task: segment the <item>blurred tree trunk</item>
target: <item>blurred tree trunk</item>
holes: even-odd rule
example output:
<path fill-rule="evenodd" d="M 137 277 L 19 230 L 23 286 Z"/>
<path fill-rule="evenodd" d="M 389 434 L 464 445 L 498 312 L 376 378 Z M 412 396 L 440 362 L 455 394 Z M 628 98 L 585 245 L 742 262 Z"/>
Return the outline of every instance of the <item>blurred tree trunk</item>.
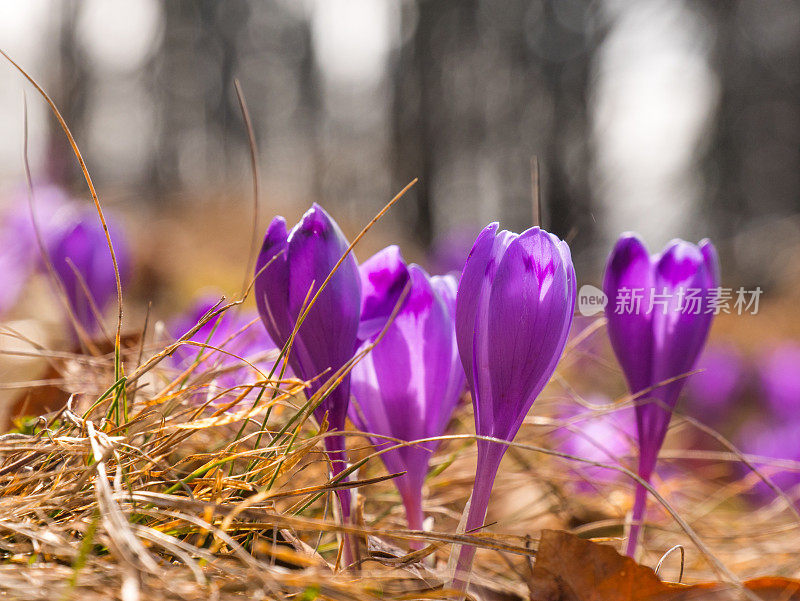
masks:
<path fill-rule="evenodd" d="M 212 0 L 189 1 L 185 0 L 173 0 L 164 3 L 164 35 L 155 65 L 153 84 L 161 112 L 155 152 L 151 165 L 151 184 L 159 190 L 175 186 L 181 180 L 181 154 L 189 149 L 194 176 L 219 186 L 234 166 L 239 166 L 241 152 L 246 142 L 233 83 L 237 74 L 239 54 L 238 47 L 249 13 L 248 0 L 230 0 L 223 5 Z"/>
<path fill-rule="evenodd" d="M 147 196 L 154 198 L 161 192 L 175 186 L 179 178 L 179 168 L 181 135 L 191 121 L 191 115 L 196 111 L 184 105 L 188 102 L 197 100 L 182 96 L 183 86 L 192 84 L 189 80 L 194 70 L 188 70 L 187 62 L 191 54 L 187 47 L 192 40 L 195 17 L 194 10 L 188 2 L 176 0 L 163 3 L 164 17 L 164 26 L 161 46 L 155 56 L 151 70 L 153 94 L 159 115 L 155 150 L 151 158 L 149 183 L 154 193 Z"/>
<path fill-rule="evenodd" d="M 52 71 L 49 78 L 51 83 L 47 87 L 53 99 L 80 147 L 85 150 L 86 141 L 84 138 L 87 107 L 91 86 L 91 80 L 87 61 L 77 40 L 76 27 L 81 5 L 75 0 L 66 0 L 58 5 L 59 9 L 55 16 L 57 20 L 57 49 L 52 53 L 59 58 L 52 63 Z M 68 187 L 76 183 L 76 178 L 82 177 L 71 147 L 61 127 L 55 119 L 48 118 L 48 137 L 45 168 L 47 180 L 55 184 Z"/>
<path fill-rule="evenodd" d="M 723 234 L 742 229 L 755 218 L 771 215 L 787 215 L 800 210 L 800 147 L 796 144 L 800 133 L 800 28 L 793 26 L 800 22 L 800 4 L 751 1 L 721 2 L 702 0 L 698 5 L 716 22 L 716 42 L 712 57 L 719 80 L 719 102 L 705 167 L 709 191 L 709 208 L 715 217 L 709 221 Z"/>
<path fill-rule="evenodd" d="M 595 3 L 588 1 L 531 3 L 525 0 L 422 0 L 404 6 L 404 29 L 415 29 L 398 51 L 396 63 L 393 114 L 396 187 L 420 176 L 409 221 L 412 233 L 424 245 L 430 244 L 437 234 L 463 223 L 475 228 L 490 220 L 501 219 L 506 227 L 521 229 L 532 223 L 530 160 L 535 155 L 540 158 L 545 224 L 562 237 L 577 227 L 581 245 L 590 245 L 594 230 L 589 182 L 590 155 L 587 99 L 593 54 L 602 36 L 597 24 Z"/>
<path fill-rule="evenodd" d="M 567 20 L 558 11 L 557 2 L 546 2 L 542 15 L 539 56 L 543 56 L 542 65 L 544 80 L 552 98 L 553 117 L 547 137 L 544 154 L 543 199 L 547 213 L 546 227 L 563 238 L 569 236 L 577 248 L 589 248 L 593 242 L 596 228 L 590 183 L 591 155 L 589 113 L 590 108 L 588 95 L 591 82 L 591 64 L 594 54 L 603 40 L 594 5 L 588 1 L 571 4 L 573 12 Z"/>
<path fill-rule="evenodd" d="M 406 212 L 410 230 L 417 241 L 427 247 L 432 241 L 434 233 L 433 192 L 437 177 L 437 153 L 447 147 L 445 116 L 449 108 L 442 105 L 445 95 L 442 89 L 446 58 L 459 62 L 469 50 L 469 42 L 476 39 L 475 18 L 476 0 L 448 0 L 426 1 L 422 0 L 415 5 L 403 4 L 402 27 L 414 27 L 413 37 L 399 49 L 398 59 L 394 63 L 394 91 L 392 118 L 395 151 L 394 170 L 395 188 L 399 189 L 415 177 L 420 179 L 412 193 L 415 203 Z M 445 28 L 449 31 L 449 39 L 443 39 L 437 35 Z M 459 116 L 463 119 L 480 117 L 474 114 Z M 463 152 L 469 152 L 470 148 L 464 147 Z"/>
<path fill-rule="evenodd" d="M 324 109 L 321 94 L 321 86 L 320 75 L 313 51 L 313 40 L 309 20 L 305 19 L 295 25 L 299 28 L 304 51 L 299 66 L 299 75 L 298 82 L 300 101 L 297 112 L 302 122 L 302 126 L 297 134 L 307 138 L 312 169 L 309 185 L 311 200 L 318 201 L 323 198 L 323 189 L 322 174 L 324 170 L 324 154 L 321 142 L 321 115 Z"/>
<path fill-rule="evenodd" d="M 787 245 L 796 244 L 800 223 L 795 219 L 800 208 L 800 113 L 800 26 L 800 2 L 762 2 L 755 0 L 728 2 L 697 0 L 696 8 L 705 12 L 715 27 L 715 44 L 712 50 L 712 64 L 717 73 L 719 89 L 718 107 L 709 137 L 703 167 L 706 190 L 704 212 L 708 224 L 729 272 L 735 268 L 739 284 L 752 287 L 785 282 L 783 268 L 765 266 L 774 265 L 776 257 L 784 255 Z"/>

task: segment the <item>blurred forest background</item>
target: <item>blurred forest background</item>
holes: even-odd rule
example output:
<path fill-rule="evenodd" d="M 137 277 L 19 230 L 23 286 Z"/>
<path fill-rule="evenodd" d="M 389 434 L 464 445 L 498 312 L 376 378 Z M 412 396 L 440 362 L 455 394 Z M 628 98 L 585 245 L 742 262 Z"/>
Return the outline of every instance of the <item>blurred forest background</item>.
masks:
<path fill-rule="evenodd" d="M 800 3 L 782 0 L 249 0 L 136 0 L 34 0 L 0 3 L 0 46 L 42 83 L 60 107 L 82 149 L 105 204 L 131 216 L 145 242 L 136 252 L 150 256 L 151 273 L 144 279 L 151 301 L 167 291 L 159 262 L 182 257 L 210 270 L 208 256 L 234 258 L 247 250 L 251 223 L 248 143 L 234 89 L 238 77 L 251 111 L 258 143 L 262 186 L 260 228 L 278 211 L 293 220 L 315 199 L 326 205 L 351 235 L 410 179 L 420 177 L 418 185 L 379 228 L 382 238 L 366 244 L 383 245 L 390 237 L 404 241 L 408 258 L 452 266 L 451 256 L 462 257 L 477 230 L 492 219 L 516 231 L 531 225 L 531 157 L 540 159 L 544 225 L 571 241 L 581 282 L 597 282 L 610 245 L 621 230 L 638 230 L 654 250 L 672 237 L 713 238 L 720 248 L 729 284 L 773 288 L 792 280 L 800 223 Z M 87 197 L 77 166 L 56 123 L 27 86 L 30 112 L 30 156 L 35 181 L 55 183 Z M 0 182 L 7 205 L 23 190 L 23 79 L 9 67 L 0 70 Z"/>

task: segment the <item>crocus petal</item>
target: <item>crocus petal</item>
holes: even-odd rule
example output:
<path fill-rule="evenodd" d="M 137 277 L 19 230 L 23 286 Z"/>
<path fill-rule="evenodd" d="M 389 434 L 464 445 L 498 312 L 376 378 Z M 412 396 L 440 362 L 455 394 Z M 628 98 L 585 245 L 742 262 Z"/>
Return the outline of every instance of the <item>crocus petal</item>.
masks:
<path fill-rule="evenodd" d="M 350 253 L 315 301 L 299 330 L 298 338 L 303 340 L 311 361 L 310 370 L 330 368 L 336 370 L 352 357 L 355 349 L 355 337 L 360 315 L 360 279 L 355 259 Z M 299 317 L 348 247 L 348 243 L 338 226 L 321 207 L 315 204 L 305 215 L 289 235 L 287 261 L 290 267 L 289 292 L 289 314 L 294 321 Z M 316 375 L 307 371 L 306 377 Z"/>
<path fill-rule="evenodd" d="M 704 258 L 707 277 L 704 283 L 706 288 L 713 288 L 719 286 L 720 278 L 720 269 L 718 253 L 715 247 L 709 239 L 704 239 L 699 242 L 698 246 Z"/>
<path fill-rule="evenodd" d="M 708 283 L 715 277 L 708 272 L 704 255 L 697 246 L 683 241 L 674 241 L 664 251 L 656 264 L 655 275 L 655 289 L 657 294 L 667 293 L 670 302 L 663 307 L 654 307 L 652 312 L 653 328 L 653 384 L 685 374 L 692 369 L 705 343 L 713 315 L 705 312 L 705 302 L 701 303 L 698 313 L 681 309 L 682 296 L 692 289 L 705 295 Z M 663 398 L 670 407 L 674 406 L 678 393 L 684 382 L 678 381 L 666 386 Z"/>
<path fill-rule="evenodd" d="M 683 376 L 692 370 L 706 341 L 713 315 L 705 312 L 706 302 L 702 302 L 698 313 L 681 310 L 682 295 L 690 290 L 699 290 L 703 298 L 707 298 L 707 284 L 715 277 L 707 271 L 704 255 L 697 246 L 681 241 L 673 241 L 662 253 L 655 267 L 655 294 L 667 294 L 669 301 L 662 307 L 653 307 L 652 315 L 653 329 L 653 346 L 652 385 L 658 387 L 651 393 L 656 402 L 640 405 L 638 415 L 643 458 L 650 456 L 653 463 L 662 443 L 671 417 L 671 412 L 685 383 Z M 661 384 L 672 379 L 669 383 Z"/>
<path fill-rule="evenodd" d="M 444 284 L 436 285 L 420 267 L 412 266 L 411 273 L 416 292 L 414 302 L 408 302 L 409 311 L 414 313 L 419 323 L 416 329 L 422 352 L 425 369 L 424 374 L 425 395 L 424 399 L 426 432 L 428 437 L 441 435 L 450 420 L 464 385 L 464 374 L 458 355 L 454 326 L 454 318 L 448 307 L 447 302 L 437 290 Z"/>
<path fill-rule="evenodd" d="M 493 250 L 499 224 L 495 222 L 488 225 L 478 236 L 471 250 L 463 269 L 459 283 L 456 304 L 456 327 L 459 350 L 467 379 L 471 386 L 473 382 L 473 363 L 474 339 L 476 332 L 477 317 L 481 301 L 484 296 L 488 299 L 489 283 L 485 277 L 490 262 L 493 258 Z"/>
<path fill-rule="evenodd" d="M 446 305 L 451 315 L 455 318 L 456 300 L 458 285 L 458 280 L 456 276 L 452 274 L 446 274 L 431 277 L 431 282 L 437 292 Z"/>
<path fill-rule="evenodd" d="M 450 418 L 452 412 L 465 387 L 465 375 L 460 358 L 456 335 L 453 329 L 451 338 L 450 365 L 446 373 L 447 386 L 445 391 L 442 395 L 442 399 L 452 399 L 453 409 L 446 408 L 439 413 L 440 422 L 436 428 L 438 432 L 443 432 Z M 455 318 L 456 298 L 458 282 L 455 276 L 451 274 L 431 277 L 431 284 L 448 310 L 450 325 L 451 329 Z"/>
<path fill-rule="evenodd" d="M 373 434 L 372 442 L 377 449 L 383 449 L 397 444 L 383 437 L 404 440 L 414 440 L 421 438 L 419 425 L 421 416 L 407 413 L 415 409 L 414 393 L 409 386 L 412 366 L 409 346 L 392 327 L 372 352 L 367 354 L 352 370 L 351 391 L 356 402 L 350 405 L 349 416 L 359 430 Z M 415 488 L 421 488 L 427 468 L 429 454 L 426 449 L 407 448 L 384 451 L 381 458 L 389 473 L 407 472 L 394 480 L 404 499 Z M 385 349 L 381 352 L 375 352 L 381 347 Z"/>
<path fill-rule="evenodd" d="M 574 309 L 574 274 L 564 261 L 557 240 L 538 228 L 533 228 L 522 234 L 509 245 L 498 268 L 489 301 L 488 336 L 490 352 L 488 360 L 492 391 L 493 427 L 491 436 L 512 439 L 530 407 L 549 379 L 564 348 Z"/>
<path fill-rule="evenodd" d="M 257 307 L 267 331 L 276 346 L 283 347 L 291 334 L 293 323 L 290 317 L 288 303 L 289 281 L 289 272 L 287 260 L 288 236 L 285 219 L 279 216 L 274 218 L 268 229 L 256 262 L 256 276 L 254 288 Z"/>
<path fill-rule="evenodd" d="M 608 299 L 605 313 L 608 325 L 607 330 L 614 351 L 621 364 L 632 393 L 636 393 L 650 386 L 652 382 L 652 325 L 651 314 L 647 312 L 647 295 L 654 285 L 654 275 L 650 257 L 643 243 L 635 234 L 627 233 L 621 236 L 610 255 L 605 274 L 603 289 Z M 629 301 L 634 294 L 642 295 L 641 305 L 637 308 Z"/>
<path fill-rule="evenodd" d="M 395 244 L 380 251 L 359 265 L 362 291 L 361 320 L 358 336 L 360 340 L 365 340 L 380 330 L 394 309 L 408 281 L 408 270 L 399 249 Z"/>
<path fill-rule="evenodd" d="M 491 431 L 492 412 L 491 383 L 488 371 L 488 325 L 489 297 L 498 266 L 508 246 L 518 235 L 504 230 L 497 233 L 498 223 L 491 223 L 479 235 L 466 262 L 460 279 L 456 301 L 456 332 L 459 351 L 468 382 L 471 388 L 478 432 L 484 434 Z"/>
<path fill-rule="evenodd" d="M 349 254 L 317 298 L 299 329 L 292 352 L 296 354 L 297 371 L 306 379 L 316 378 L 329 369 L 328 373 L 314 382 L 311 388 L 315 390 L 352 358 L 356 347 L 356 336 L 359 322 L 361 301 L 360 279 L 355 258 Z M 321 207 L 315 204 L 292 231 L 288 238 L 287 261 L 289 268 L 289 314 L 294 324 L 348 247 L 347 241 L 338 226 Z M 349 398 L 349 378 L 345 377 L 342 383 L 332 392 L 330 397 L 318 410 L 318 418 L 326 410 L 330 411 L 331 424 L 338 428 L 343 427 Z"/>
<path fill-rule="evenodd" d="M 377 436 L 372 440 L 377 448 L 392 446 L 381 437 L 412 441 L 441 435 L 451 416 L 463 387 L 464 377 L 455 346 L 455 336 L 453 316 L 428 275 L 419 266 L 411 265 L 408 269 L 410 286 L 408 294 L 394 319 L 374 348 L 353 368 L 351 389 L 357 402 L 350 407 L 350 417 L 359 428 Z M 436 447 L 433 441 L 387 451 L 381 456 L 389 472 L 406 472 L 394 480 L 403 498 L 410 520 L 418 514 L 420 493 L 428 467 L 430 454 Z M 367 343 L 377 342 L 377 332 Z"/>

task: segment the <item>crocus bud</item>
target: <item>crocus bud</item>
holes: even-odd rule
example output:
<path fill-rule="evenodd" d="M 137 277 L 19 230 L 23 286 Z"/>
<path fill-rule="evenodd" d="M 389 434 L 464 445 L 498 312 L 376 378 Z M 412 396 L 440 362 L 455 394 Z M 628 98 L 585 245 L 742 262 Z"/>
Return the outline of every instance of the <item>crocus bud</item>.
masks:
<path fill-rule="evenodd" d="M 275 217 L 268 229 L 256 264 L 255 296 L 261 318 L 271 338 L 278 347 L 285 346 L 301 314 L 349 246 L 348 242 L 334 220 L 319 205 L 314 204 L 288 234 L 285 221 L 282 217 Z M 355 352 L 361 309 L 361 282 L 356 259 L 349 254 L 314 302 L 297 332 L 288 359 L 295 375 L 310 382 L 309 395 L 314 394 L 331 377 L 352 358 Z M 346 375 L 337 387 L 332 390 L 314 412 L 319 421 L 327 414 L 331 430 L 343 430 L 348 409 L 350 390 L 350 376 Z M 345 468 L 344 436 L 328 436 L 325 441 L 335 476 Z M 339 493 L 344 520 L 349 518 L 349 491 L 343 489 Z"/>
<path fill-rule="evenodd" d="M 105 233 L 96 212 L 85 212 L 73 222 L 68 224 L 46 242 L 53 267 L 65 290 L 73 315 L 87 334 L 94 335 L 101 329 L 94 308 L 102 315 L 116 296 L 116 282 L 113 264 Z M 130 255 L 127 242 L 121 232 L 109 224 L 121 280 L 124 284 L 130 273 Z"/>
<path fill-rule="evenodd" d="M 693 369 L 706 340 L 713 316 L 713 289 L 719 286 L 717 254 L 712 244 L 705 240 L 696 245 L 680 240 L 671 241 L 660 254 L 651 256 L 637 235 L 627 233 L 620 237 L 608 260 L 603 285 L 608 301 L 606 308 L 607 327 L 612 346 L 626 378 L 631 393 L 638 396 L 636 400 L 637 431 L 640 452 L 638 474 L 645 482 L 650 479 L 675 406 L 685 381 L 682 377 Z M 627 553 L 632 556 L 636 548 L 640 524 L 646 504 L 646 489 L 638 484 L 635 498 Z"/>
<path fill-rule="evenodd" d="M 409 292 L 397 314 L 378 343 L 353 369 L 352 390 L 355 402 L 350 409 L 351 420 L 362 431 L 377 435 L 372 442 L 378 450 L 398 444 L 380 437 L 413 441 L 442 435 L 451 417 L 464 386 L 464 374 L 458 355 L 455 334 L 454 315 L 446 296 L 455 288 L 455 278 L 448 276 L 438 279 L 431 278 L 417 264 L 407 268 L 406 277 L 393 279 L 410 281 Z M 384 452 L 381 457 L 390 473 L 406 472 L 394 480 L 404 504 L 409 527 L 414 530 L 422 530 L 422 490 L 431 455 L 438 445 L 434 442 L 424 442 Z M 377 262 L 362 264 L 362 278 L 370 279 L 369 267 L 377 267 Z M 364 344 L 373 344 L 381 334 L 376 331 Z M 393 273 L 402 273 L 404 266 L 398 267 Z M 385 281 L 382 276 L 372 281 Z"/>
<path fill-rule="evenodd" d="M 551 377 L 563 351 L 572 321 L 576 296 L 576 278 L 568 244 L 536 226 L 518 235 L 507 231 L 498 231 L 498 223 L 492 223 L 480 233 L 465 264 L 458 288 L 456 303 L 456 324 L 459 352 L 472 395 L 477 434 L 507 440 L 513 439 L 534 401 Z M 499 464 L 507 446 L 483 440 L 477 440 L 478 461 L 475 484 L 466 524 L 467 531 L 480 528 L 484 522 L 491 490 Z M 462 587 L 474 554 L 474 546 L 464 546 L 456 570 L 455 586 Z"/>
<path fill-rule="evenodd" d="M 229 309 L 206 323 L 188 340 L 208 346 L 204 348 L 193 345 L 184 345 L 175 350 L 171 358 L 171 365 L 182 373 L 202 357 L 206 357 L 205 361 L 197 367 L 196 373 L 202 373 L 202 383 L 206 385 L 205 394 L 192 396 L 196 402 L 205 402 L 210 399 L 214 405 L 228 405 L 245 391 L 243 387 L 256 381 L 257 375 L 247 361 L 265 373 L 270 371 L 277 351 L 258 320 L 259 316 L 255 311 L 242 309 L 237 312 L 238 307 Z M 173 321 L 169 329 L 176 338 L 182 336 L 197 325 L 204 316 L 219 302 L 220 295 L 208 295 L 199 297 L 189 310 Z M 245 398 L 254 399 L 258 394 L 259 390 L 254 390 Z M 241 403 L 230 409 L 241 410 Z"/>

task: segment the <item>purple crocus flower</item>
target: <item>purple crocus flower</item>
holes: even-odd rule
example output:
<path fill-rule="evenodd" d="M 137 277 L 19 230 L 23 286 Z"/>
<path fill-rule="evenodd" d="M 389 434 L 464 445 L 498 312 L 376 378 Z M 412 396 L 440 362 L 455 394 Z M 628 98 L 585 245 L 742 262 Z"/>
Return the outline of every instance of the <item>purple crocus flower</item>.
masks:
<path fill-rule="evenodd" d="M 738 435 L 740 449 L 745 453 L 767 458 L 767 461 L 756 461 L 759 470 L 768 475 L 774 485 L 794 501 L 795 507 L 800 508 L 800 469 L 780 469 L 776 466 L 771 466 L 769 459 L 800 462 L 800 446 L 798 440 L 799 425 L 796 416 L 794 420 L 776 424 L 762 424 L 748 423 Z M 775 491 L 759 478 L 752 491 L 754 499 L 763 503 L 775 499 Z M 750 468 L 740 462 L 739 467 L 743 477 Z"/>
<path fill-rule="evenodd" d="M 492 223 L 480 233 L 465 264 L 458 287 L 456 303 L 456 327 L 459 352 L 472 395 L 477 434 L 509 441 L 513 439 L 534 401 L 551 377 L 563 351 L 572 321 L 576 296 L 576 278 L 568 244 L 536 226 L 520 234 L 498 230 L 498 223 Z M 494 479 L 507 445 L 478 439 L 476 479 L 466 523 L 468 533 L 483 526 Z M 476 548 L 463 546 L 458 561 L 454 585 L 462 589 Z"/>
<path fill-rule="evenodd" d="M 627 233 L 621 236 L 609 257 L 604 280 L 604 291 L 608 298 L 606 309 L 607 327 L 612 346 L 621 365 L 631 393 L 638 396 L 636 400 L 637 429 L 640 452 L 638 474 L 643 480 L 649 482 L 675 406 L 685 380 L 682 376 L 692 371 L 705 343 L 713 316 L 711 301 L 719 280 L 717 254 L 712 244 L 706 239 L 696 245 L 680 240 L 671 241 L 660 254 L 650 256 L 641 240 L 635 234 Z M 640 527 L 646 504 L 646 489 L 639 484 L 636 490 L 627 552 L 631 557 L 635 553 Z"/>
<path fill-rule="evenodd" d="M 21 191 L 12 195 L 12 204 L 3 216 L 0 231 L 0 271 L 3 275 L 3 284 L 0 288 L 0 315 L 4 314 L 15 305 L 27 282 L 39 263 L 41 253 L 31 215 L 31 209 L 28 202 L 27 191 Z M 67 195 L 59 187 L 45 185 L 36 188 L 33 209 L 39 234 L 45 245 L 62 231 L 67 222 L 74 219 L 73 210 L 69 203 Z"/>
<path fill-rule="evenodd" d="M 705 423 L 713 425 L 722 423 L 729 415 L 729 410 L 743 387 L 745 369 L 743 360 L 739 352 L 731 347 L 709 346 L 698 361 L 698 369 L 704 370 L 688 378 L 687 386 L 688 412 Z"/>
<path fill-rule="evenodd" d="M 558 431 L 562 438 L 557 448 L 565 453 L 591 461 L 613 464 L 619 463 L 621 457 L 630 456 L 635 434 L 635 422 L 632 408 L 627 408 L 593 413 L 592 410 L 572 402 L 569 406 L 560 409 L 558 417 L 567 423 Z M 609 483 L 619 480 L 621 473 L 615 470 L 580 463 L 575 465 L 574 470 L 581 479 L 578 484 L 579 489 L 587 492 L 596 490 L 597 483 Z M 602 396 L 593 396 L 586 399 L 588 404 L 598 406 L 610 404 L 610 400 Z"/>
<path fill-rule="evenodd" d="M 63 286 L 74 317 L 87 334 L 95 335 L 101 328 L 92 305 L 102 314 L 116 295 L 116 283 L 113 265 L 105 234 L 97 215 L 92 212 L 85 212 L 46 241 L 51 262 Z M 130 272 L 130 255 L 126 239 L 121 234 L 113 225 L 109 224 L 121 279 L 124 284 Z"/>
<path fill-rule="evenodd" d="M 274 363 L 267 360 L 267 355 L 278 352 L 261 325 L 253 322 L 259 320 L 258 312 L 233 308 L 204 324 L 189 340 L 225 351 L 216 353 L 213 349 L 187 345 L 181 346 L 173 353 L 171 363 L 176 370 L 184 371 L 201 357 L 208 355 L 200 370 L 215 374 L 208 384 L 208 390 L 199 401 L 204 402 L 209 398 L 213 398 L 228 390 L 233 391 L 214 400 L 214 405 L 225 405 L 244 392 L 242 386 L 254 382 L 256 378 L 253 369 L 239 359 L 244 359 L 267 374 Z M 208 294 L 200 297 L 189 310 L 172 323 L 170 330 L 173 335 L 180 337 L 192 328 L 218 303 L 220 296 Z M 246 398 L 255 398 L 259 392 L 255 389 Z"/>
<path fill-rule="evenodd" d="M 350 418 L 359 429 L 377 435 L 372 442 L 378 450 L 397 444 L 380 437 L 410 441 L 441 436 L 449 422 L 464 386 L 464 374 L 457 351 L 452 300 L 456 285 L 454 276 L 431 277 L 417 265 L 406 267 L 395 247 L 376 255 L 378 260 L 365 262 L 361 267 L 362 280 L 376 284 L 389 292 L 389 302 L 397 288 L 388 282 L 410 282 L 409 292 L 397 314 L 378 343 L 354 368 L 352 374 L 352 391 L 356 403 L 350 405 Z M 434 442 L 426 442 L 387 451 L 380 456 L 391 473 L 405 472 L 394 480 L 404 504 L 409 528 L 420 531 L 423 527 L 422 490 L 431 455 L 438 445 Z M 365 345 L 374 343 L 381 334 L 377 330 L 366 340 Z"/>
<path fill-rule="evenodd" d="M 269 226 L 256 265 L 255 297 L 260 315 L 269 335 L 278 347 L 285 346 L 306 304 L 311 300 L 349 245 L 338 225 L 316 202 L 304 215 L 299 223 L 288 233 L 284 217 L 276 217 Z M 353 255 L 349 254 L 317 298 L 297 332 L 287 361 L 296 375 L 309 382 L 309 397 L 315 393 L 355 355 L 361 310 L 361 282 L 357 262 Z M 348 410 L 350 391 L 350 376 L 346 374 L 338 386 L 332 389 L 314 412 L 320 422 L 326 414 L 332 430 L 343 431 Z M 344 470 L 346 465 L 345 441 L 343 436 L 329 436 L 324 439 L 334 476 Z M 350 495 L 348 490 L 339 490 L 343 520 L 349 521 Z"/>
<path fill-rule="evenodd" d="M 792 342 L 784 342 L 765 354 L 760 364 L 760 377 L 764 400 L 773 417 L 783 421 L 788 420 L 797 422 L 800 418 L 800 345 Z"/>

